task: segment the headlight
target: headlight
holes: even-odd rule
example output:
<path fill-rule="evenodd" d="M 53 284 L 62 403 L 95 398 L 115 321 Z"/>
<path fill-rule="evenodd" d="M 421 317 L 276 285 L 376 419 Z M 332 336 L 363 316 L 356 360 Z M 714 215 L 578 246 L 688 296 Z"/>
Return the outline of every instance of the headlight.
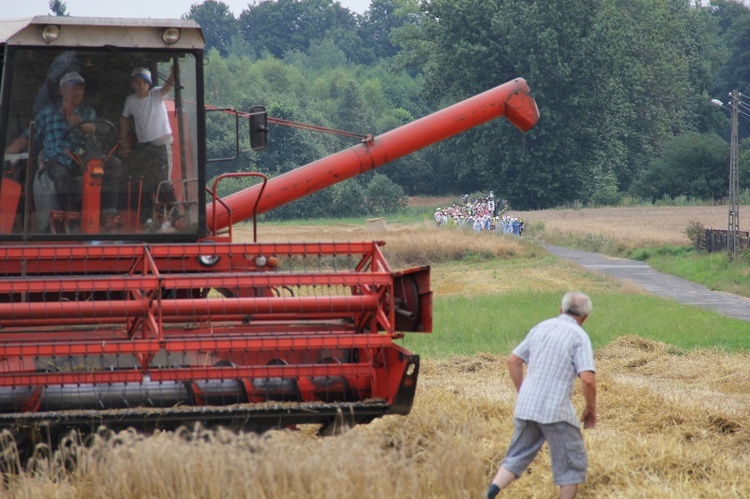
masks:
<path fill-rule="evenodd" d="M 41 36 L 44 42 L 48 44 L 55 41 L 59 38 L 61 31 L 60 25 L 45 25 L 41 30 Z"/>
<path fill-rule="evenodd" d="M 181 34 L 180 30 L 177 28 L 164 28 L 161 33 L 162 39 L 166 45 L 171 45 L 176 43 L 179 41 Z"/>

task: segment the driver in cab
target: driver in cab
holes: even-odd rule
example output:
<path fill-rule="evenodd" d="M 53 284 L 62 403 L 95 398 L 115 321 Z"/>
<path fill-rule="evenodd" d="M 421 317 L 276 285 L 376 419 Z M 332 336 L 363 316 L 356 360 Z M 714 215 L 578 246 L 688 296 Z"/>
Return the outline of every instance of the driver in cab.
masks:
<path fill-rule="evenodd" d="M 49 218 L 52 211 L 75 212 L 81 209 L 80 203 L 82 190 L 81 167 L 86 153 L 104 155 L 100 147 L 92 147 L 89 138 L 93 139 L 93 144 L 98 146 L 96 121 L 106 121 L 97 119 L 94 109 L 83 103 L 86 85 L 84 78 L 78 72 L 72 71 L 63 75 L 59 82 L 60 102 L 48 104 L 37 112 L 34 123 L 34 149 L 41 149 L 38 160 L 39 171 L 34 181 L 34 191 L 36 206 L 37 229 L 41 232 L 49 231 Z M 104 215 L 116 213 L 119 207 L 119 194 L 121 171 L 120 160 L 110 154 L 105 160 L 105 171 L 102 186 L 102 206 Z M 6 149 L 6 153 L 10 154 L 28 150 L 30 130 L 28 129 Z M 40 199 L 37 194 L 37 184 L 42 176 L 47 176 L 52 185 L 48 191 L 40 190 L 45 196 L 45 200 Z M 113 138 L 115 133 L 114 125 L 110 125 Z"/>
<path fill-rule="evenodd" d="M 96 118 L 93 108 L 82 103 L 85 91 L 85 80 L 78 72 L 69 72 L 60 79 L 61 102 L 49 104 L 40 109 L 35 118 L 35 143 L 41 146 L 39 165 L 44 169 L 54 185 L 57 198 L 58 209 L 65 211 L 73 211 L 75 186 L 73 184 L 75 165 L 68 151 L 76 151 L 84 145 L 84 140 L 79 136 L 67 133 L 69 129 L 80 125 L 84 132 L 93 134 L 93 125 L 83 124 Z M 21 152 L 29 146 L 29 129 L 8 147 L 7 153 Z"/>

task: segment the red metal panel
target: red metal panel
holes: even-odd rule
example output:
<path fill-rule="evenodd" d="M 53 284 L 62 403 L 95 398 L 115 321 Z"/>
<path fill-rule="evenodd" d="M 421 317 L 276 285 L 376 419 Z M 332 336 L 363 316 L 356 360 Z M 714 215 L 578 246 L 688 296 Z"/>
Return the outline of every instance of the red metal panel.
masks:
<path fill-rule="evenodd" d="M 164 345 L 167 352 L 187 352 L 204 351 L 209 352 L 239 350 L 283 350 L 306 349 L 312 350 L 319 349 L 346 348 L 378 348 L 392 345 L 392 337 L 385 335 L 371 335 L 360 334 L 356 335 L 340 335 L 259 337 L 215 338 L 171 339 Z"/>
<path fill-rule="evenodd" d="M 299 274 L 285 273 L 247 272 L 227 274 L 181 274 L 164 276 L 146 275 L 89 277 L 83 276 L 52 276 L 48 277 L 4 279 L 0 281 L 0 293 L 41 293 L 115 291 L 137 291 L 151 289 L 243 288 L 293 286 L 381 286 L 391 284 L 390 274 L 378 273 L 321 273 Z"/>
<path fill-rule="evenodd" d="M 22 191 L 22 185 L 8 176 L 4 176 L 0 181 L 0 233 L 5 234 L 11 234 L 16 219 L 16 216 Z"/>
<path fill-rule="evenodd" d="M 159 340 L 110 341 L 92 342 L 52 342 L 51 337 L 44 342 L 25 344 L 18 344 L 0 343 L 0 356 L 4 358 L 15 357 L 38 357 L 87 356 L 110 354 L 136 354 L 157 353 L 161 348 Z"/>
<path fill-rule="evenodd" d="M 115 370 L 88 372 L 28 373 L 0 373 L 0 386 L 6 387 L 17 386 L 38 386 L 117 383 L 137 383 L 144 380 L 144 375 L 148 374 L 151 380 L 156 382 L 209 380 L 214 379 L 248 379 L 269 377 L 282 378 L 325 376 L 350 376 L 365 377 L 374 375 L 374 368 L 369 364 L 312 364 L 308 365 L 280 365 L 262 366 L 216 367 L 211 366 L 153 370 L 148 372 L 131 370 Z"/>
<path fill-rule="evenodd" d="M 378 242 L 362 242 L 278 243 L 250 243 L 240 244 L 236 243 L 172 244 L 163 244 L 143 245 L 139 244 L 95 245 L 49 245 L 19 246 L 0 246 L 0 261 L 40 260 L 50 260 L 58 262 L 62 260 L 112 260 L 140 258 L 148 251 L 156 261 L 167 258 L 193 258 L 205 255 L 229 256 L 235 254 L 246 254 L 250 256 L 278 254 L 285 255 L 352 255 L 372 253 Z"/>
<path fill-rule="evenodd" d="M 160 272 L 196 272 L 205 274 L 219 270 L 257 270 L 254 261 L 256 255 L 286 257 L 291 256 L 320 257 L 328 255 L 361 257 L 368 260 L 378 242 L 294 243 L 235 244 L 225 242 L 218 242 L 214 244 L 154 245 L 117 245 L 104 243 L 100 245 L 74 245 L 52 246 L 42 244 L 33 246 L 10 246 L 0 247 L 0 273 L 7 276 L 23 274 L 30 277 L 35 274 L 50 275 L 62 274 L 71 275 L 110 273 L 128 273 L 135 269 L 140 270 L 138 265 L 147 254 L 151 256 Z M 208 268 L 199 264 L 197 257 L 214 255 L 222 257 L 216 267 Z M 65 261 L 64 267 L 59 263 Z"/>
<path fill-rule="evenodd" d="M 320 297 L 270 297 L 203 299 L 179 299 L 161 300 L 161 315 L 188 318 L 204 315 L 220 318 L 226 314 L 312 314 L 319 313 L 342 314 L 360 313 L 377 310 L 378 304 L 376 296 L 324 296 Z M 158 307 L 147 299 L 140 300 L 112 301 L 5 303 L 0 303 L 0 325 L 13 325 L 14 320 L 43 319 L 50 321 L 50 325 L 56 324 L 58 319 L 75 317 L 80 319 L 93 318 L 114 321 L 143 316 L 156 312 Z"/>
<path fill-rule="evenodd" d="M 378 348 L 390 346 L 392 342 L 391 336 L 375 334 L 326 334 L 324 335 L 311 335 L 246 337 L 242 336 L 177 338 L 170 338 L 166 340 L 134 340 L 77 342 L 67 341 L 61 337 L 58 342 L 52 338 L 32 343 L 0 343 L 0 358 L 20 357 L 43 357 L 88 356 L 115 354 L 156 354 L 163 348 L 168 352 L 212 352 L 254 350 L 292 350 L 299 349 L 306 350 L 342 348 Z"/>
<path fill-rule="evenodd" d="M 284 378 L 323 376 L 372 376 L 374 372 L 373 366 L 369 364 L 310 364 L 308 365 L 276 365 L 229 367 L 193 367 L 178 369 L 169 369 L 150 371 L 151 381 L 185 381 L 221 379 Z"/>
<path fill-rule="evenodd" d="M 63 385 L 113 383 L 142 382 L 144 373 L 139 371 L 113 371 L 79 372 L 67 372 L 45 373 L 34 372 L 26 373 L 0 373 L 0 386 L 6 387 Z"/>

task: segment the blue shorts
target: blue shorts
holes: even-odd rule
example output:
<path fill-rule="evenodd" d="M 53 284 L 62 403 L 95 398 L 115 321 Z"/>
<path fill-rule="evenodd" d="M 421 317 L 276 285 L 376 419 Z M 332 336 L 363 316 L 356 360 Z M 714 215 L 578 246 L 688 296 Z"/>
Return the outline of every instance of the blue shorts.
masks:
<path fill-rule="evenodd" d="M 578 484 L 585 482 L 586 473 L 588 465 L 585 446 L 580 429 L 566 422 L 543 424 L 528 420 L 514 419 L 515 428 L 511 443 L 504 460 L 502 466 L 516 475 L 520 477 L 536 456 L 546 440 L 549 446 L 554 484 L 558 486 Z"/>

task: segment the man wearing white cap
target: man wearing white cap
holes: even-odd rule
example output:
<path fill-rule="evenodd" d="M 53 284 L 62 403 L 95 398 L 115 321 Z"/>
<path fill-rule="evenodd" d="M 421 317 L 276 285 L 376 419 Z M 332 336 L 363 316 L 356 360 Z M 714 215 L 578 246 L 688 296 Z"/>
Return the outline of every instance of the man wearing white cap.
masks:
<path fill-rule="evenodd" d="M 87 153 L 98 154 L 87 149 L 87 139 L 84 135 L 95 134 L 96 128 L 92 122 L 97 118 L 93 108 L 82 103 L 85 92 L 86 82 L 82 75 L 76 71 L 71 71 L 61 76 L 59 82 L 60 102 L 47 104 L 36 113 L 34 121 L 34 144 L 42 147 L 38 158 L 39 170 L 34 181 L 36 228 L 38 232 L 47 232 L 49 228 L 50 211 L 58 210 L 73 212 L 80 210 L 81 182 L 80 162 L 74 161 L 71 152 L 79 157 L 85 157 Z M 120 174 L 120 164 L 118 159 L 110 156 L 106 159 L 102 198 L 104 210 L 117 209 L 118 199 L 118 185 Z M 27 130 L 7 148 L 7 153 L 15 153 L 28 149 L 31 129 Z M 79 128 L 84 134 L 68 133 L 75 128 Z M 49 187 L 49 179 L 54 187 Z"/>
<path fill-rule="evenodd" d="M 127 154 L 130 150 L 130 145 L 127 140 L 129 129 L 129 117 L 133 116 L 135 123 L 135 130 L 138 144 L 148 144 L 163 145 L 172 142 L 172 133 L 164 100 L 173 87 L 171 72 L 169 79 L 161 86 L 153 87 L 150 69 L 136 66 L 131 73 L 131 87 L 135 93 L 127 97 L 122 115 L 120 131 L 121 145 L 121 152 Z"/>
<path fill-rule="evenodd" d="M 143 179 L 143 213 L 145 219 L 153 207 L 153 200 L 160 182 L 170 178 L 172 167 L 172 132 L 164 100 L 172 88 L 174 68 L 172 67 L 169 77 L 162 86 L 153 87 L 151 71 L 144 67 L 135 67 L 131 73 L 131 87 L 135 93 L 127 97 L 120 122 L 120 154 L 124 157 L 131 157 L 131 147 L 128 139 L 130 119 L 132 115 L 135 125 L 135 133 L 137 140 L 135 147 L 135 154 L 131 162 L 131 174 Z M 160 188 L 160 203 L 174 202 L 174 191 L 170 186 Z"/>
<path fill-rule="evenodd" d="M 33 110 L 35 114 L 47 105 L 58 101 L 60 96 L 59 89 L 59 84 L 62 77 L 71 72 L 80 72 L 81 65 L 76 52 L 71 50 L 63 52 L 54 59 L 50 65 L 45 82 L 40 88 L 35 99 Z"/>
<path fill-rule="evenodd" d="M 62 100 L 60 103 L 48 104 L 37 113 L 35 119 L 35 143 L 41 145 L 40 165 L 53 182 L 57 198 L 50 209 L 69 211 L 74 209 L 74 195 L 77 189 L 72 183 L 75 165 L 68 151 L 79 151 L 85 144 L 84 138 L 67 132 L 70 128 L 95 119 L 96 115 L 92 107 L 82 104 L 85 90 L 85 79 L 77 72 L 68 72 L 60 78 L 59 88 Z M 8 149 L 8 152 L 18 152 L 28 148 L 30 130 L 26 130 Z M 89 125 L 83 125 L 84 130 Z"/>

